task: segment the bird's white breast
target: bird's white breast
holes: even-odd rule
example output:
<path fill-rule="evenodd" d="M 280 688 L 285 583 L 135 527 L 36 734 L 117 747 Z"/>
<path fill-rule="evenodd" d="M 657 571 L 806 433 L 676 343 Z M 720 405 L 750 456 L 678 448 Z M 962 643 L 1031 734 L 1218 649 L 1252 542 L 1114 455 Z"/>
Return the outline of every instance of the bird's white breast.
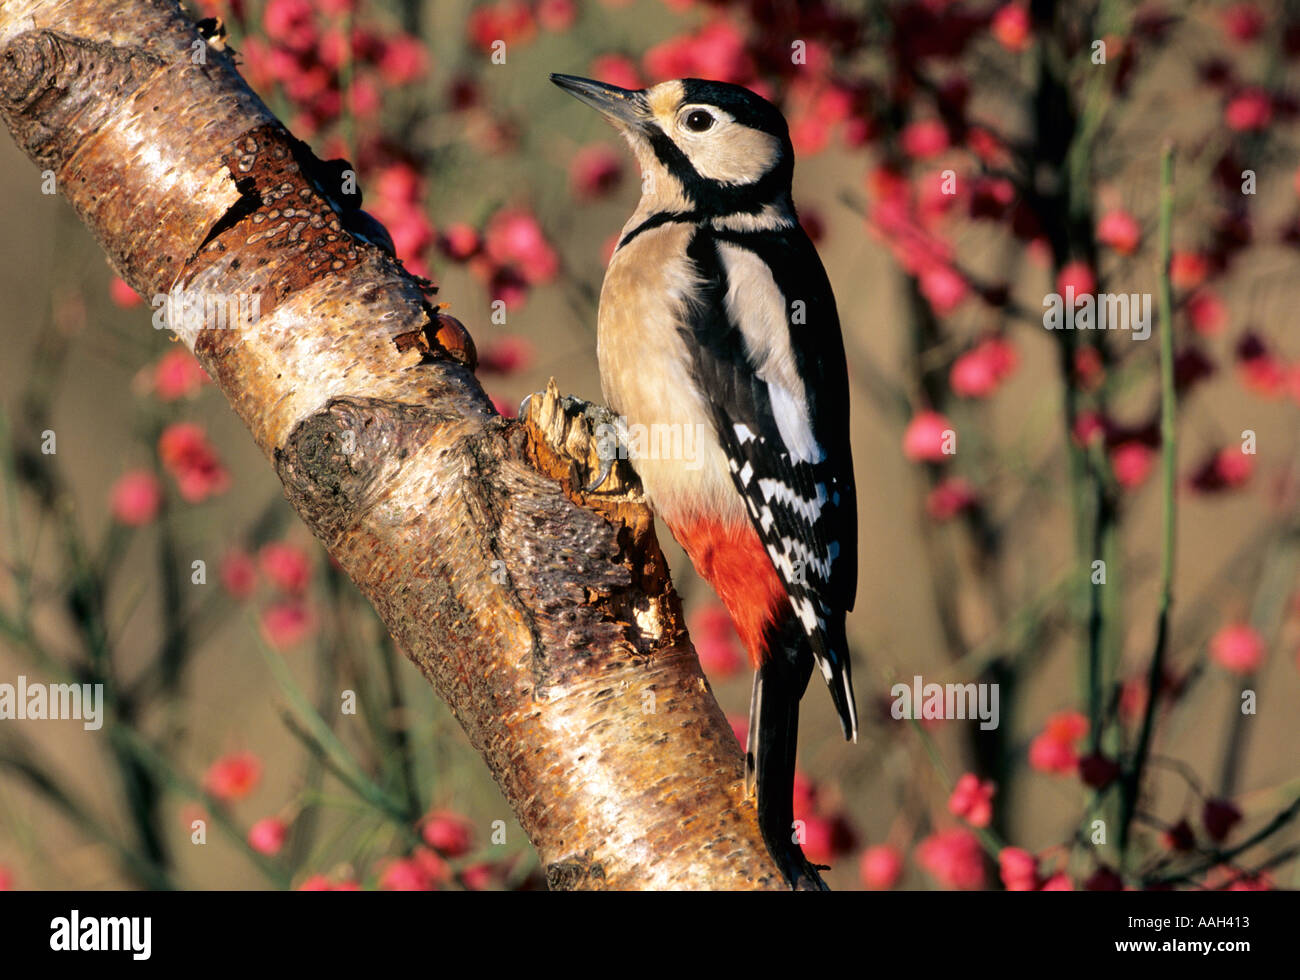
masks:
<path fill-rule="evenodd" d="M 646 231 L 615 252 L 605 277 L 599 309 L 597 351 L 604 396 L 610 407 L 625 420 L 632 435 L 630 461 L 639 476 L 653 509 L 671 523 L 687 522 L 696 517 L 719 517 L 729 523 L 747 521 L 744 505 L 731 480 L 727 460 L 715 436 L 705 393 L 699 391 L 691 374 L 692 357 L 681 331 L 689 298 L 698 286 L 697 272 L 685 252 L 693 230 L 688 223 L 670 223 Z"/>

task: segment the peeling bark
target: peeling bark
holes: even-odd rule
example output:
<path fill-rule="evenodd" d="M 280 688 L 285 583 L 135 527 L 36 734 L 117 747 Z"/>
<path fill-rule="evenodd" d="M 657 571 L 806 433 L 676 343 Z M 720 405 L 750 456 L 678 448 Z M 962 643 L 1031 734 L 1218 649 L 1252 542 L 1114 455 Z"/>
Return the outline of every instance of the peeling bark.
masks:
<path fill-rule="evenodd" d="M 396 641 L 445 700 L 482 756 L 540 855 L 551 888 L 783 888 L 744 796 L 740 749 L 695 659 L 652 523 L 628 470 L 618 470 L 600 494 L 582 493 L 595 468 L 590 436 L 597 410 L 550 390 L 531 399 L 522 423 L 497 417 L 472 372 L 472 345 L 442 346 L 448 334 L 427 301 L 430 285 L 404 272 L 358 212 L 338 207 L 311 152 L 284 129 L 238 75 L 227 53 L 207 48 L 203 65 L 191 59 L 198 33 L 171 0 L 48 0 L 6 0 L 0 12 L 0 114 L 17 142 L 41 170 L 49 170 L 118 273 L 142 295 L 251 299 L 220 326 L 207 314 L 168 322 L 194 351 L 275 467 L 291 504 L 374 606 Z"/>

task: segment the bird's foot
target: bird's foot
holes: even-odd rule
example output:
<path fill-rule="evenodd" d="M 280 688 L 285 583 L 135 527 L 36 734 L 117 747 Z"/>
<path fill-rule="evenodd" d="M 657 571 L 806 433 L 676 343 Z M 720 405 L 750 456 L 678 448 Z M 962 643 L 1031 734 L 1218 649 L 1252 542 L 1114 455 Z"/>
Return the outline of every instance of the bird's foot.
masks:
<path fill-rule="evenodd" d="M 640 502 L 640 485 L 629 462 L 623 421 L 606 407 L 586 402 L 574 397 L 561 395 L 552 380 L 545 391 L 528 396 L 520 406 L 520 417 L 536 450 L 544 447 L 554 460 L 557 476 L 568 470 L 566 482 L 573 492 L 588 495 L 598 494 L 601 500 Z"/>

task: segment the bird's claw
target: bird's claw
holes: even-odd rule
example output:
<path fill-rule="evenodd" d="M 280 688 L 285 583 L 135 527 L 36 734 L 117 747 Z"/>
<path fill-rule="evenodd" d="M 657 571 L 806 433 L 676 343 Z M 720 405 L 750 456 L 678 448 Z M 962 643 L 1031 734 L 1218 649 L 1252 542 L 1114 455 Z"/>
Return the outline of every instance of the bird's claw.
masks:
<path fill-rule="evenodd" d="M 597 492 L 602 485 L 607 481 L 613 470 L 615 457 L 602 454 L 600 468 L 594 482 L 588 486 L 582 488 L 582 492 L 588 494 Z"/>

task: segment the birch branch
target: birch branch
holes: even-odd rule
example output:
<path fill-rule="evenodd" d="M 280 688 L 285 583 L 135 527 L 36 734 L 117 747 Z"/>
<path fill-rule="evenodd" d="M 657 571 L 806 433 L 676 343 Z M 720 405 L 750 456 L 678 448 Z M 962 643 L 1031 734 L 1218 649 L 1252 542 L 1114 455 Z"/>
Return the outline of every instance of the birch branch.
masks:
<path fill-rule="evenodd" d="M 494 413 L 456 339 L 430 305 L 428 285 L 407 274 L 368 231 L 363 213 L 336 205 L 320 162 L 285 130 L 239 76 L 229 55 L 206 46 L 173 0 L 6 0 L 0 12 L 0 113 L 18 145 L 56 184 L 107 253 L 110 265 L 141 295 L 197 300 L 208 312 L 167 321 L 217 383 L 281 479 L 288 501 L 374 606 L 392 636 L 453 711 L 533 842 L 552 888 L 782 888 L 743 793 L 741 752 L 694 656 L 650 517 L 625 471 L 621 492 L 588 499 L 580 491 L 592 471 L 591 408 L 550 391 L 531 398 L 524 422 L 509 422 Z M 225 326 L 212 321 L 213 300 L 232 300 Z"/>

